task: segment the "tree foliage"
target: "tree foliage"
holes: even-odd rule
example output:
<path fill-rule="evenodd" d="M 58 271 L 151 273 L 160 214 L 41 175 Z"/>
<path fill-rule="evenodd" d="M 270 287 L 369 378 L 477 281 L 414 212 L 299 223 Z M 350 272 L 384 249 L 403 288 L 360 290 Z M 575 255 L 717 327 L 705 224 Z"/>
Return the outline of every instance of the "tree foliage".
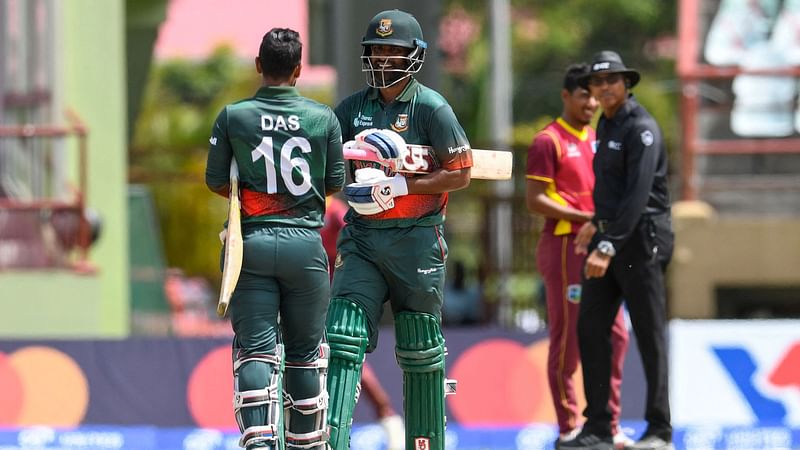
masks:
<path fill-rule="evenodd" d="M 621 54 L 627 65 L 639 69 L 643 74 L 644 83 L 654 85 L 648 92 L 660 90 L 673 97 L 674 63 L 657 52 L 659 39 L 674 36 L 676 24 L 676 2 L 659 0 L 550 0 L 532 1 L 513 0 L 511 37 L 513 73 L 513 108 L 515 125 L 525 125 L 544 116 L 553 117 L 561 111 L 561 104 L 558 94 L 564 69 L 571 63 L 590 60 L 595 52 L 606 49 L 614 50 Z M 463 8 L 481 24 L 481 35 L 470 47 L 468 59 L 475 62 L 467 75 L 457 75 L 458 82 L 447 84 L 456 95 L 448 95 L 469 126 L 468 134 L 479 141 L 487 139 L 485 127 L 487 112 L 480 110 L 487 104 L 482 96 L 488 91 L 490 60 L 488 43 L 490 18 L 488 2 L 473 0 L 448 0 L 448 9 Z M 675 112 L 673 107 L 663 116 L 655 115 L 663 124 L 675 120 L 667 114 Z M 460 94 L 473 93 L 468 98 Z"/>

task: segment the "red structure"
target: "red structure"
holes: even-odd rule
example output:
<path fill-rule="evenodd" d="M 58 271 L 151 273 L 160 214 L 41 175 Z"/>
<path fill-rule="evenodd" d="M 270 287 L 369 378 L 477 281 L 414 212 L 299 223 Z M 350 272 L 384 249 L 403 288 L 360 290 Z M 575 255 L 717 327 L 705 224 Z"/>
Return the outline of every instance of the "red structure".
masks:
<path fill-rule="evenodd" d="M 22 160 L 27 173 L 20 174 L 29 182 L 29 195 L 21 197 L 0 191 L 0 210 L 4 214 L 0 221 L 0 269 L 65 268 L 80 271 L 93 271 L 88 259 L 88 250 L 92 240 L 90 225 L 86 217 L 85 196 L 87 185 L 87 129 L 75 113 L 67 112 L 68 126 L 35 124 L 7 125 L 0 126 L 0 158 L 5 163 Z M 59 153 L 67 151 L 71 146 L 66 144 L 69 139 L 77 139 L 77 180 L 63 183 L 69 192 L 61 192 L 56 182 L 62 169 L 57 162 L 67 160 Z M 75 257 L 71 256 L 73 250 L 78 250 Z"/>
<path fill-rule="evenodd" d="M 729 116 L 733 110 L 731 84 L 735 77 L 745 74 L 771 76 L 800 77 L 800 67 L 787 65 L 777 69 L 747 69 L 739 65 L 713 65 L 705 60 L 702 53 L 714 15 L 726 7 L 725 0 L 681 0 L 679 6 L 679 44 L 677 71 L 682 84 L 681 99 L 681 121 L 683 133 L 682 172 L 681 196 L 685 200 L 698 199 L 701 195 L 701 187 L 705 181 L 697 166 L 698 158 L 702 156 L 730 155 L 781 154 L 800 154 L 800 138 L 797 131 L 786 137 L 766 137 L 737 136 L 729 132 L 727 136 L 713 136 L 703 129 L 703 120 L 712 117 Z M 784 181 L 770 181 L 765 177 L 743 177 L 737 182 L 740 187 L 765 190 L 786 188 Z M 724 99 L 717 102 L 706 101 L 702 92 L 719 88 Z M 759 2 L 740 2 L 743 8 L 759 6 L 745 5 Z M 720 190 L 726 186 L 715 186 Z"/>

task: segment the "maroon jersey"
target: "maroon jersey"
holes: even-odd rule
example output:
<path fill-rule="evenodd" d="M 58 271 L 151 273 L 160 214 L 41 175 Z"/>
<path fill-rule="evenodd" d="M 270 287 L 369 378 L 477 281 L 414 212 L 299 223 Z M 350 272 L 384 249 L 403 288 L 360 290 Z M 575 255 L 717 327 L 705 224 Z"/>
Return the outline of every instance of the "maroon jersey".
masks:
<path fill-rule="evenodd" d="M 594 130 L 588 125 L 581 130 L 576 130 L 559 117 L 537 133 L 528 151 L 526 178 L 547 182 L 546 195 L 560 204 L 569 206 L 578 210 L 590 212 L 594 210 L 592 191 L 595 179 L 592 164 L 596 147 Z M 547 218 L 545 222 L 544 231 L 558 235 L 576 233 L 581 225 L 570 221 Z"/>

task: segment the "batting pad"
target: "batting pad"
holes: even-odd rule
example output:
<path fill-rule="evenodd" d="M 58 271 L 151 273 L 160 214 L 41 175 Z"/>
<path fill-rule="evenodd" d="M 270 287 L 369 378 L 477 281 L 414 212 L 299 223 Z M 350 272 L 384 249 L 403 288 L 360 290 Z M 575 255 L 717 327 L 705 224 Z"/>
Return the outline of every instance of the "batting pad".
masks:
<path fill-rule="evenodd" d="M 438 320 L 432 315 L 425 313 L 402 312 L 395 315 L 396 357 L 399 365 L 404 373 L 404 409 L 406 425 L 406 449 L 444 450 L 445 427 L 444 400 L 445 395 L 444 388 L 445 353 L 444 340 Z"/>
<path fill-rule="evenodd" d="M 318 359 L 310 363 L 285 361 L 284 398 L 284 410 L 286 448 L 316 449 L 320 450 L 324 449 L 327 438 L 327 417 L 328 399 L 326 379 L 330 351 L 328 344 L 322 343 L 320 347 Z"/>
<path fill-rule="evenodd" d="M 274 449 L 283 449 L 283 397 L 282 393 L 283 355 L 283 345 L 277 344 L 274 354 L 257 354 L 245 355 L 235 354 L 233 363 L 234 373 L 234 395 L 233 404 L 237 423 L 242 434 L 239 443 L 241 447 L 250 448 L 259 446 Z"/>
<path fill-rule="evenodd" d="M 360 383 L 361 371 L 368 342 L 368 332 L 365 313 L 361 308 L 351 301 L 341 298 L 333 298 L 330 303 L 327 319 L 327 337 L 330 348 L 330 357 L 327 382 L 329 397 L 328 423 L 329 427 L 329 447 L 334 450 L 348 450 L 353 411 L 357 401 L 357 393 Z"/>

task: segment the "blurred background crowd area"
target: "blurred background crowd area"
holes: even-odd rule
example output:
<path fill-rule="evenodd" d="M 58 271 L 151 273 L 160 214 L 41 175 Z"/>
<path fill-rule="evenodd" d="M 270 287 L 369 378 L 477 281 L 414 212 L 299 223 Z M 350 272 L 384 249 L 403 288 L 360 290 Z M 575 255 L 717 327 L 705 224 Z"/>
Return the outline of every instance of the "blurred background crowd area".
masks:
<path fill-rule="evenodd" d="M 800 317 L 800 109 L 797 105 L 800 56 L 800 2 L 792 0 L 594 0 L 522 1 L 428 0 L 422 1 L 306 0 L 293 2 L 243 0 L 228 4 L 198 0 L 120 0 L 114 1 L 0 0 L 0 281 L 3 300 L 25 298 L 0 325 L 7 336 L 101 337 L 139 335 L 216 336 L 230 334 L 229 325 L 213 316 L 220 281 L 219 240 L 227 203 L 207 190 L 203 178 L 210 126 L 223 105 L 251 95 L 260 83 L 253 62 L 262 34 L 276 25 L 298 29 L 304 42 L 303 73 L 297 86 L 302 94 L 332 106 L 365 83 L 360 70 L 360 39 L 369 20 L 378 10 L 401 6 L 419 18 L 430 50 L 419 78 L 449 99 L 474 147 L 513 151 L 515 177 L 509 182 L 472 181 L 470 188 L 451 194 L 446 224 L 449 258 L 444 324 L 455 326 L 495 326 L 534 332 L 545 325 L 542 288 L 533 257 L 542 219 L 528 213 L 524 202 L 526 152 L 535 132 L 561 113 L 560 85 L 565 67 L 603 49 L 614 49 L 644 76 L 633 92 L 661 124 L 669 148 L 677 246 L 669 277 L 669 314 L 677 319 Z"/>

